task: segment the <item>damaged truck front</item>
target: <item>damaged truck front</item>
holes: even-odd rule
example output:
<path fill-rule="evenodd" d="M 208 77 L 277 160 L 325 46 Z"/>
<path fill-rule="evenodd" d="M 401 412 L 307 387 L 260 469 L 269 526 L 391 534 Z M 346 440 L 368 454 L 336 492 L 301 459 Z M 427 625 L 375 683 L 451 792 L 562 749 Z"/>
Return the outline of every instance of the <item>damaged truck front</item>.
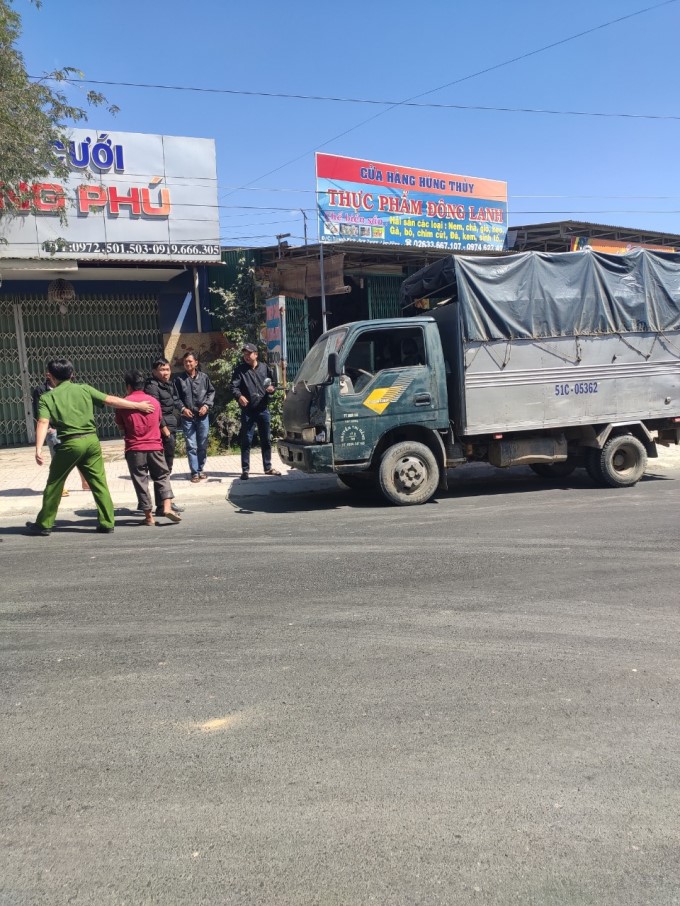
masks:
<path fill-rule="evenodd" d="M 378 488 L 388 501 L 400 505 L 424 503 L 446 484 L 447 470 L 469 462 L 488 462 L 500 468 L 528 463 L 542 479 L 561 479 L 582 466 L 596 483 L 616 487 L 632 486 L 643 476 L 648 458 L 657 456 L 657 444 L 677 444 L 680 439 L 680 255 L 639 250 L 620 256 L 590 252 L 547 254 L 533 252 L 499 258 L 451 256 L 406 279 L 401 294 L 406 315 L 427 299 L 432 316 L 355 322 L 323 334 L 306 358 L 284 403 L 284 437 L 278 445 L 283 462 L 307 472 L 335 472 L 349 488 L 368 491 Z"/>

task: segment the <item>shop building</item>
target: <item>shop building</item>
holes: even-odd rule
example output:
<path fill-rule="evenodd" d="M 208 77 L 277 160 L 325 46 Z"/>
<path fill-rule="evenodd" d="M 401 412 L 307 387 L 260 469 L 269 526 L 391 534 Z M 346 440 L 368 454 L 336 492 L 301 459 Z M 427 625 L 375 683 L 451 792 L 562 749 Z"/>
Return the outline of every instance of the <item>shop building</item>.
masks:
<path fill-rule="evenodd" d="M 400 289 L 403 280 L 423 267 L 451 254 L 450 250 L 415 248 L 391 245 L 346 242 L 323 246 L 324 285 L 326 290 L 325 313 L 322 309 L 320 265 L 321 248 L 319 244 L 290 247 L 284 242 L 278 245 L 249 250 L 225 250 L 222 257 L 227 267 L 221 276 L 211 271 L 210 282 L 217 278 L 228 281 L 235 271 L 237 258 L 246 254 L 257 266 L 261 289 L 269 297 L 279 296 L 285 311 L 285 323 L 288 378 L 292 378 L 310 348 L 323 331 L 324 320 L 328 329 L 356 320 L 401 316 Z M 635 246 L 670 251 L 680 251 L 680 235 L 577 221 L 561 221 L 508 228 L 506 249 L 499 251 L 465 251 L 460 254 L 508 255 L 529 250 L 552 252 L 572 251 L 588 246 L 598 251 L 620 254 Z"/>
<path fill-rule="evenodd" d="M 188 347 L 213 354 L 220 351 L 221 334 L 213 332 L 209 311 L 207 264 L 220 262 L 215 149 L 213 140 L 78 129 L 67 147 L 57 146 L 54 151 L 68 161 L 72 176 L 62 183 L 48 182 L 31 187 L 34 202 L 30 205 L 6 191 L 0 196 L 0 319 L 0 446 L 28 443 L 34 439 L 31 391 L 43 381 L 46 362 L 55 356 L 72 359 L 78 378 L 113 394 L 123 394 L 123 372 L 133 367 L 148 369 L 151 361 L 161 353 L 177 364 Z M 98 427 L 102 437 L 117 436 L 111 413 L 98 415 Z"/>

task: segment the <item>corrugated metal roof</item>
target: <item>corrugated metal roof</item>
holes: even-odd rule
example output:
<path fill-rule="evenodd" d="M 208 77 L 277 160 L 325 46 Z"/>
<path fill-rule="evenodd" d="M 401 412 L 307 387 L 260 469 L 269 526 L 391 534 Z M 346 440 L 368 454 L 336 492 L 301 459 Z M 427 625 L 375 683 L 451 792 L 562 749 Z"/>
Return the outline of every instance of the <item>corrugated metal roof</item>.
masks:
<path fill-rule="evenodd" d="M 627 234 L 643 236 L 650 242 L 664 240 L 672 241 L 676 245 L 680 245 L 680 235 L 661 231 L 640 229 L 617 225 L 608 225 L 584 221 L 567 220 L 522 225 L 514 224 L 510 226 L 508 230 L 547 230 L 561 228 L 566 228 L 570 230 L 582 230 L 602 232 L 615 232 L 621 234 Z"/>

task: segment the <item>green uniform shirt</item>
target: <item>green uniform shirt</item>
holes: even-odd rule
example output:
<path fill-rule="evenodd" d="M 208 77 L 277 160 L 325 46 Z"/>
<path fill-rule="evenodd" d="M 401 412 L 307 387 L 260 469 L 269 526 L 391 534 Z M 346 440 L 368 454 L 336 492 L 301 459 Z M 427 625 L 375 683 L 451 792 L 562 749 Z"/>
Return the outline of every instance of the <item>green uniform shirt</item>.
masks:
<path fill-rule="evenodd" d="M 96 433 L 94 417 L 94 406 L 103 407 L 106 394 L 86 384 L 76 384 L 69 380 L 65 380 L 48 393 L 43 393 L 38 404 L 38 418 L 47 418 L 56 429 L 58 438 L 64 439 L 70 436 Z"/>

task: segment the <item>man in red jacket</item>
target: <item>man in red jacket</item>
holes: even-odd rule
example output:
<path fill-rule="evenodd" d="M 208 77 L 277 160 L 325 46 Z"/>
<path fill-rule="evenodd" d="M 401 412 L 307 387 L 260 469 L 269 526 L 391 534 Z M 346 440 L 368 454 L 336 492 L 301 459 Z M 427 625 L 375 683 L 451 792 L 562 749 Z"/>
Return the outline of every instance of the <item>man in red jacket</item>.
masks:
<path fill-rule="evenodd" d="M 150 475 L 162 502 L 162 516 L 177 524 L 182 517 L 171 509 L 173 495 L 169 478 L 170 472 L 166 463 L 161 435 L 161 430 L 169 432 L 163 420 L 159 402 L 143 391 L 145 380 L 144 376 L 138 369 L 125 373 L 127 392 L 126 399 L 132 402 L 150 402 L 153 406 L 153 412 L 148 414 L 132 411 L 117 411 L 115 420 L 125 437 L 125 454 L 130 474 L 137 496 L 145 515 L 144 525 L 155 525 L 149 486 Z"/>

